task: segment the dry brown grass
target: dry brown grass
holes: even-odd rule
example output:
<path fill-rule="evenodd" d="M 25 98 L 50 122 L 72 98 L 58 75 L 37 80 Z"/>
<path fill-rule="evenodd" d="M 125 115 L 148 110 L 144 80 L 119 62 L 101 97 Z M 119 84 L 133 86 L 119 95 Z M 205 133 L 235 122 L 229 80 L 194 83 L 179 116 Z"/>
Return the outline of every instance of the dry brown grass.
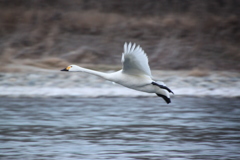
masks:
<path fill-rule="evenodd" d="M 4 66 L 0 68 L 0 72 L 11 73 L 15 73 L 20 72 L 23 70 L 16 68 L 10 68 L 6 66 Z"/>
<path fill-rule="evenodd" d="M 110 28 L 117 32 L 125 30 L 125 32 L 134 30 L 147 31 L 154 34 L 157 32 L 165 33 L 166 31 L 173 30 L 183 30 L 189 32 L 205 32 L 209 33 L 212 32 L 216 32 L 227 29 L 227 28 L 231 30 L 231 25 L 235 26 L 234 24 L 238 23 L 238 16 L 232 16 L 225 18 L 219 16 L 213 15 L 208 17 L 204 19 L 197 18 L 189 14 L 167 14 L 163 16 L 155 16 L 129 17 L 115 13 L 104 13 L 94 10 L 82 11 L 84 10 L 76 11 L 64 11 L 56 9 L 55 10 L 45 9 L 27 9 L 22 8 L 10 9 L 6 8 L 0 10 L 1 19 L 0 20 L 0 33 L 3 34 L 16 31 L 26 31 L 30 32 L 29 41 L 33 42 L 40 41 L 44 39 L 44 37 L 51 36 L 52 31 L 55 30 L 56 36 L 62 32 L 71 32 L 85 34 L 100 34 L 103 32 L 108 32 Z"/>
<path fill-rule="evenodd" d="M 112 13 L 110 14 L 103 13 L 92 10 L 88 11 L 71 11 L 63 12 L 60 10 L 50 10 L 46 9 L 44 10 L 32 9 L 26 10 L 22 8 L 17 8 L 16 10 L 10 9 L 4 9 L 0 10 L 1 17 L 0 22 L 0 26 L 2 34 L 11 32 L 16 30 L 27 29 L 32 32 L 36 31 L 47 34 L 52 27 L 57 26 L 62 29 L 70 32 L 75 31 L 93 32 L 96 30 L 105 30 L 103 29 L 113 26 L 111 25 L 116 25 L 122 22 L 125 18 L 121 15 Z"/>
<path fill-rule="evenodd" d="M 161 17 L 156 16 L 146 17 L 129 17 L 114 13 L 102 13 L 94 10 L 84 11 L 71 11 L 63 12 L 60 10 L 44 10 L 32 9 L 26 10 L 22 8 L 17 8 L 16 10 L 2 9 L 0 12 L 3 18 L 0 21 L 0 26 L 2 34 L 12 32 L 16 30 L 24 30 L 26 29 L 31 32 L 33 37 L 42 37 L 39 35 L 45 36 L 51 32 L 52 28 L 56 28 L 60 29 L 64 31 L 73 32 L 78 32 L 86 34 L 99 34 L 103 31 L 106 31 L 110 28 L 114 28 L 116 32 L 118 29 L 122 29 L 129 30 L 127 29 L 147 30 L 154 31 L 151 29 L 156 29 L 158 30 L 166 28 L 177 28 L 181 27 L 187 29 L 185 28 L 193 27 L 197 25 L 197 21 L 193 17 L 184 15 L 176 15 L 172 14 Z"/>
<path fill-rule="evenodd" d="M 17 8 L 1 8 L 0 13 L 0 47 L 0 63 L 11 63 L 12 59 L 33 59 L 34 63 L 28 62 L 29 65 L 36 66 L 43 68 L 53 67 L 62 62 L 50 57 L 60 57 L 64 54 L 75 50 L 81 46 L 89 46 L 103 54 L 99 59 L 95 52 L 93 56 L 98 58 L 91 58 L 89 52 L 80 63 L 85 63 L 94 61 L 93 63 L 115 64 L 113 53 L 119 53 L 121 44 L 126 41 L 133 41 L 149 47 L 146 51 L 150 54 L 151 65 L 156 69 L 191 69 L 200 65 L 205 66 L 211 69 L 239 69 L 240 52 L 239 47 L 240 24 L 237 16 L 222 17 L 215 15 L 209 15 L 203 19 L 197 18 L 190 14 L 178 14 L 170 13 L 159 16 L 129 16 L 118 13 L 105 13 L 94 10 L 72 10 L 50 9 L 46 8 L 40 9 L 16 7 Z M 193 70 L 191 75 L 205 75 L 199 71 Z M 117 42 L 119 48 L 110 45 Z M 159 45 L 160 43 L 164 44 L 164 40 L 166 45 Z"/>
<path fill-rule="evenodd" d="M 12 63 L 12 57 L 16 52 L 16 50 L 12 48 L 5 48 L 2 53 L 2 56 L 0 57 L 0 61 L 2 65 L 6 65 L 10 63 Z"/>
<path fill-rule="evenodd" d="M 66 61 L 55 57 L 50 57 L 52 58 L 47 58 L 39 60 L 27 60 L 23 63 L 26 65 L 32 66 L 40 68 L 48 69 L 55 68 L 60 68 L 65 67 L 69 65 L 69 62 Z"/>
<path fill-rule="evenodd" d="M 124 18 L 121 16 L 116 14 L 112 14 L 100 13 L 96 11 L 90 11 L 80 12 L 75 11 L 71 12 L 68 12 L 63 14 L 61 22 L 63 28 L 72 31 L 77 31 L 96 33 L 100 32 L 105 29 L 112 26 L 113 25 L 115 25 L 122 21 Z"/>
<path fill-rule="evenodd" d="M 188 74 L 188 76 L 200 77 L 204 77 L 209 75 L 209 71 L 205 69 L 195 69 L 191 70 Z"/>
<path fill-rule="evenodd" d="M 71 63 L 67 61 L 54 57 L 51 58 L 38 60 L 25 60 L 22 62 L 21 63 L 28 66 L 31 66 L 39 68 L 48 69 L 61 69 L 66 67 L 73 63 Z M 122 66 L 120 65 L 110 65 L 98 64 L 80 63 L 75 63 L 75 65 L 78 65 L 87 68 L 95 70 L 109 71 L 110 70 L 120 70 Z M 4 68 L 3 70 L 8 71 L 6 70 L 12 71 L 8 68 Z"/>

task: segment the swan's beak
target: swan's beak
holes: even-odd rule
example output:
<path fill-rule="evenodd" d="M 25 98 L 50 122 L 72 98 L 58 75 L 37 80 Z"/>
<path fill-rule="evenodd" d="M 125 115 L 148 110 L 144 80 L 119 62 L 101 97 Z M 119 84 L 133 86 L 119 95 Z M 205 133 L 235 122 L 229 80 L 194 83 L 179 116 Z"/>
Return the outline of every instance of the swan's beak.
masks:
<path fill-rule="evenodd" d="M 68 70 L 72 67 L 70 66 L 68 66 L 68 67 L 61 70 L 62 71 L 70 71 Z"/>
<path fill-rule="evenodd" d="M 65 68 L 60 71 L 69 71 Z"/>

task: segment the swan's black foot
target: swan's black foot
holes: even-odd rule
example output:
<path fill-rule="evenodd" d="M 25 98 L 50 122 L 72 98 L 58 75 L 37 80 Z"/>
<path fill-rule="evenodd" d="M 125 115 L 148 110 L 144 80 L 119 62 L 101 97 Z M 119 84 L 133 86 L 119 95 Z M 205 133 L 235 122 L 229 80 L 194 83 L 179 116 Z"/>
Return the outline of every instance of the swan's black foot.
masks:
<path fill-rule="evenodd" d="M 155 82 L 152 82 L 152 84 L 157 86 L 163 89 L 165 89 L 170 93 L 174 94 L 167 86 L 161 85 Z"/>
<path fill-rule="evenodd" d="M 155 94 L 158 96 L 163 98 L 167 104 L 171 103 L 171 99 L 164 95 L 159 94 Z"/>

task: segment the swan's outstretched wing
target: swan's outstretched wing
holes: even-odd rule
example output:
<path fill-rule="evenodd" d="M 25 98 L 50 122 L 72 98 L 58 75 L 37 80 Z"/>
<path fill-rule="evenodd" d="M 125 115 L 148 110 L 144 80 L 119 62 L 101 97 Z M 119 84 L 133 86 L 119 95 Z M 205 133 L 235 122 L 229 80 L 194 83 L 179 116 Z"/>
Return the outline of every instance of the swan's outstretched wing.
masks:
<path fill-rule="evenodd" d="M 144 52 L 140 46 L 135 47 L 137 46 L 134 43 L 132 46 L 131 41 L 129 44 L 125 43 L 124 46 L 124 52 L 122 56 L 123 70 L 124 73 L 136 75 L 143 74 L 147 75 L 151 77 L 151 73 L 150 68 L 148 63 L 148 59 L 146 54 Z"/>

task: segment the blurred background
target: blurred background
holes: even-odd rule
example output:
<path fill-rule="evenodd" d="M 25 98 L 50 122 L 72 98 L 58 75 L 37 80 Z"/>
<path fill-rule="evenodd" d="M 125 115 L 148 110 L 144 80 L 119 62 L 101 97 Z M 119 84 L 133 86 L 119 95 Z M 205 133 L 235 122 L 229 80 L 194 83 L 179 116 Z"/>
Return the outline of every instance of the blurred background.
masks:
<path fill-rule="evenodd" d="M 135 160 L 185 160 L 189 159 L 208 160 L 235 160 L 240 159 L 240 71 L 240 0 L 67 0 L 0 0 L 0 153 L 0 159 L 7 160 L 36 159 L 57 160 L 90 160 L 94 159 Z M 154 77 L 164 82 L 176 95 L 171 95 L 172 104 L 166 104 L 163 99 L 155 95 L 132 90 L 104 80 L 92 75 L 76 72 L 59 72 L 64 68 L 71 64 L 107 72 L 111 72 L 121 69 L 121 57 L 125 41 L 139 44 L 147 54 L 149 58 L 149 63 Z"/>
<path fill-rule="evenodd" d="M 124 42 L 134 42 L 141 45 L 149 56 L 150 66 L 154 69 L 181 70 L 190 69 L 221 70 L 228 70 L 235 71 L 240 69 L 240 20 L 240 0 L 213 0 L 209 1 L 195 0 L 153 0 L 149 1 L 145 0 L 123 0 L 119 1 L 105 0 L 98 1 L 92 0 L 73 0 L 69 1 L 61 0 L 0 0 L 0 62 L 2 65 L 0 70 L 4 72 L 21 70 L 20 64 L 25 65 L 43 68 L 51 68 L 64 67 L 70 63 L 80 64 L 92 67 L 91 64 L 95 64 L 97 68 L 103 69 L 120 68 L 121 64 L 120 59 Z M 14 63 L 18 63 L 18 67 L 13 66 Z"/>

